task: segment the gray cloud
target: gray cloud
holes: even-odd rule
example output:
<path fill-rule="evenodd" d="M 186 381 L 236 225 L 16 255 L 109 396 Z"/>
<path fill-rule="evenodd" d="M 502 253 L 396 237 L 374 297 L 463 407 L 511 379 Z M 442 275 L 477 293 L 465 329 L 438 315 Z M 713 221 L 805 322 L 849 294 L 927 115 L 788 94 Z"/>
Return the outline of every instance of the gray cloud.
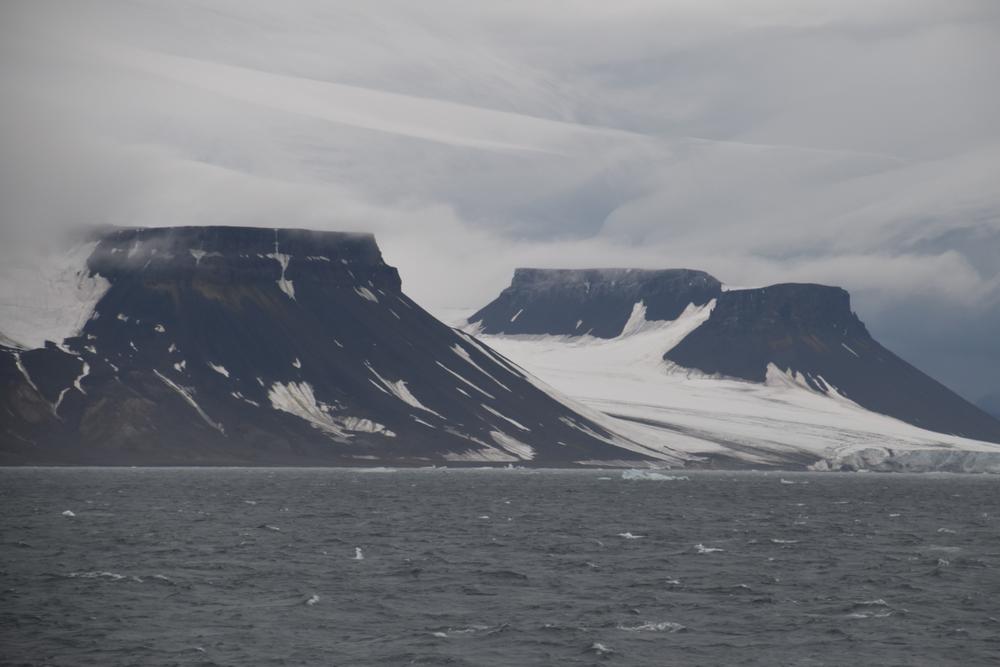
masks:
<path fill-rule="evenodd" d="M 81 224 L 243 224 L 375 231 L 389 261 L 399 266 L 408 292 L 431 308 L 481 305 L 503 287 L 515 266 L 685 266 L 709 270 L 728 283 L 748 285 L 795 280 L 842 284 L 855 294 L 855 307 L 886 344 L 973 398 L 1000 389 L 1000 125 L 1000 90 L 993 84 L 1000 55 L 1000 8 L 991 0 L 809 2 L 778 0 L 733 4 L 709 0 L 597 2 L 287 2 L 51 2 L 6 2 L 0 12 L 0 91 L 5 117 L 0 138 L 0 247 L 18 252 L 26 243 Z"/>

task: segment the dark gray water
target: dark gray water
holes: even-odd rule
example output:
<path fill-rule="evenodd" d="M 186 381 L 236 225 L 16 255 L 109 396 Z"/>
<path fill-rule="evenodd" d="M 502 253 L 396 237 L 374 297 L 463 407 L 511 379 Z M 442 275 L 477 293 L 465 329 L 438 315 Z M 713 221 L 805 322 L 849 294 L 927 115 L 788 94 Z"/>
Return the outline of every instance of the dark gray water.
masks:
<path fill-rule="evenodd" d="M 573 664 L 672 665 L 983 665 L 1000 662 L 1000 481 L 988 477 L 820 474 L 698 473 L 685 480 L 624 480 L 619 472 L 262 470 L 258 469 L 1 469 L 0 659 L 4 664 L 61 665 L 550 665 Z"/>

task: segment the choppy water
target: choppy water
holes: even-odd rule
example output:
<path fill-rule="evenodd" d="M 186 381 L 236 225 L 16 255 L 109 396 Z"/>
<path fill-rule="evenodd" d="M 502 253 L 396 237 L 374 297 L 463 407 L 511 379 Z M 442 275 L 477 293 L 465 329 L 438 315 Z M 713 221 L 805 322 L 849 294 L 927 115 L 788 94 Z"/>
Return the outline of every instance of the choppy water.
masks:
<path fill-rule="evenodd" d="M 0 469 L 0 661 L 6 664 L 99 665 L 443 665 L 982 665 L 1000 662 L 1000 481 L 988 477 L 686 473 L 689 479 L 623 480 L 620 472 L 263 470 L 259 469 Z"/>

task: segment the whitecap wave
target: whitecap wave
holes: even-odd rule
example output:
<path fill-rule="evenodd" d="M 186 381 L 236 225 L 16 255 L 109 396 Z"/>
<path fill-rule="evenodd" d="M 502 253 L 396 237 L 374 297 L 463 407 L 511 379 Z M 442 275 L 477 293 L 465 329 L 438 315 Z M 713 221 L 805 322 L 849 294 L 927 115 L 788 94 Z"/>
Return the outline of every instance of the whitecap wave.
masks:
<path fill-rule="evenodd" d="M 665 632 L 672 633 L 682 631 L 686 629 L 685 625 L 669 621 L 663 621 L 659 622 L 647 622 L 633 626 L 618 625 L 617 629 L 629 632 Z"/>

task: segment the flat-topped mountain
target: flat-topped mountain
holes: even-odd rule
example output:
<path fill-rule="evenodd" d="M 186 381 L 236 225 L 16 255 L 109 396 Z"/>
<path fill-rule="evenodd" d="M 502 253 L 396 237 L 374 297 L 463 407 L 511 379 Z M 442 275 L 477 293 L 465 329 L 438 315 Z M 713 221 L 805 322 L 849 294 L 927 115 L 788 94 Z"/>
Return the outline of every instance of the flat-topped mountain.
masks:
<path fill-rule="evenodd" d="M 587 461 L 679 463 L 684 457 L 664 447 L 650 448 L 608 428 L 604 414 L 585 414 L 482 343 L 437 321 L 402 292 L 398 271 L 384 262 L 373 236 L 288 229 L 182 227 L 104 230 L 54 264 L 46 264 L 35 287 L 22 274 L 16 293 L 8 295 L 0 312 L 0 410 L 0 461 L 9 464 L 296 464 L 377 465 L 484 464 L 572 465 Z"/>
<path fill-rule="evenodd" d="M 646 318 L 650 320 L 673 320 L 691 303 L 702 305 L 721 294 L 721 283 L 705 272 L 682 269 L 656 270 L 626 269 L 544 269 L 518 268 L 515 272 L 512 282 L 496 299 L 470 317 L 469 322 L 479 325 L 479 330 L 488 334 L 507 334 L 591 335 L 602 338 L 612 338 L 619 335 L 631 315 L 635 304 L 642 301 L 646 308 Z"/>
<path fill-rule="evenodd" d="M 467 330 L 481 332 L 488 343 L 556 387 L 595 408 L 664 433 L 671 445 L 728 467 L 741 461 L 755 465 L 816 465 L 879 468 L 1000 469 L 1000 448 L 985 443 L 1000 443 L 1000 422 L 903 360 L 875 341 L 852 309 L 849 294 L 841 288 L 810 284 L 781 284 L 755 289 L 727 289 L 707 273 L 685 270 L 644 271 L 617 269 L 585 270 L 520 269 L 498 298 L 468 318 Z M 881 451 L 858 463 L 853 454 L 871 448 Z M 923 452 L 904 466 L 899 450 Z M 979 452 L 972 459 L 953 456 L 955 448 Z"/>
<path fill-rule="evenodd" d="M 837 393 L 870 410 L 893 417 L 928 430 L 1000 443 L 1000 422 L 880 345 L 851 310 L 849 293 L 840 288 L 808 284 L 782 284 L 756 289 L 728 291 L 719 296 L 710 318 L 664 355 L 667 360 L 708 373 L 764 382 L 770 365 L 798 375 L 814 390 Z"/>

